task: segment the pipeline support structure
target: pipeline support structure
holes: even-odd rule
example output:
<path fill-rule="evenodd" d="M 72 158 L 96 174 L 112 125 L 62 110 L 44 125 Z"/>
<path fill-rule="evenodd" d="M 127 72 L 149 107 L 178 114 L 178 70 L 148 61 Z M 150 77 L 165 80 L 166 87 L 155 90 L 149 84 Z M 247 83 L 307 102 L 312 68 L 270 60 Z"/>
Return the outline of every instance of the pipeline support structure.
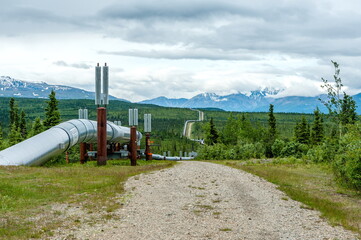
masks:
<path fill-rule="evenodd" d="M 107 124 L 106 119 L 106 108 L 102 107 L 97 108 L 97 165 L 99 166 L 106 165 L 107 157 L 107 135 L 106 130 Z"/>

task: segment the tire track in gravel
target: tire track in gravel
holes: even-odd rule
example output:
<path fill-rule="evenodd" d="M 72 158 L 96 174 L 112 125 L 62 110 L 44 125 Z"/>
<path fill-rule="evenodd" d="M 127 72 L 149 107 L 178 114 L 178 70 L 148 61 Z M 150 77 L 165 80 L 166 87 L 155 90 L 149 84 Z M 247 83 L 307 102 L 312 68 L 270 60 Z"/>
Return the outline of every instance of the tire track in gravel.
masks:
<path fill-rule="evenodd" d="M 272 184 L 248 173 L 225 166 L 202 162 L 182 162 L 173 168 L 147 174 L 143 174 L 130 178 L 125 185 L 126 190 L 131 196 L 125 206 L 116 212 L 118 218 L 91 225 L 84 224 L 79 230 L 59 230 L 56 239 L 77 239 L 193 239 L 322 239 L 357 239 L 356 234 L 339 227 L 332 227 L 324 220 L 319 217 L 319 212 L 302 208 L 300 203 L 289 199 Z"/>

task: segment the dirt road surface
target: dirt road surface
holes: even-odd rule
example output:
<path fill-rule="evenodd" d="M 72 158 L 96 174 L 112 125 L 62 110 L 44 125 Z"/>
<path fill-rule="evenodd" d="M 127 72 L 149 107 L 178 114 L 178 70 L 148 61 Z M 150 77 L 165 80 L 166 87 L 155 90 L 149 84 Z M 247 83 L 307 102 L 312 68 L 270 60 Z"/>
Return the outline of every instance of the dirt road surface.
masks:
<path fill-rule="evenodd" d="M 171 239 L 267 239 L 313 239 L 357 239 L 355 234 L 340 227 L 332 227 L 323 219 L 319 218 L 319 212 L 305 208 L 299 203 L 290 199 L 276 188 L 276 186 L 255 176 L 236 169 L 216 164 L 201 162 L 183 162 L 172 168 L 132 177 L 127 182 L 125 186 L 127 191 L 125 205 L 115 213 L 117 217 L 106 221 L 103 219 L 91 224 L 82 224 L 79 229 L 59 229 L 53 239 L 144 239 L 148 240 Z"/>

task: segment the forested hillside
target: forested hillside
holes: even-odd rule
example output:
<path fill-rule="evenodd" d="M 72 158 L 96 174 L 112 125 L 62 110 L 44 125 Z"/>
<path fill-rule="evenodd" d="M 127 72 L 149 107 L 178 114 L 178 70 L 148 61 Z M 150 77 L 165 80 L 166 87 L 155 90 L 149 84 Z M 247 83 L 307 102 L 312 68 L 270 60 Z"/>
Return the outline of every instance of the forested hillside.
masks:
<path fill-rule="evenodd" d="M 139 108 L 139 130 L 142 131 L 143 127 L 143 117 L 145 113 L 152 113 L 152 138 L 155 146 L 152 148 L 159 153 L 163 153 L 163 151 L 171 151 L 175 153 L 181 151 L 194 151 L 198 149 L 199 144 L 188 140 L 181 137 L 185 121 L 198 119 L 198 113 L 189 109 L 161 107 L 155 105 L 143 104 L 136 104 L 115 100 L 110 102 L 108 109 L 108 120 L 113 121 L 121 121 L 124 126 L 128 126 L 128 108 Z M 235 118 L 241 118 L 243 115 L 256 128 L 262 129 L 267 126 L 268 117 L 266 113 L 242 113 L 236 112 L 232 113 L 214 109 L 202 109 L 205 113 L 206 121 L 213 117 L 216 128 L 221 132 L 225 127 L 230 114 Z M 16 98 L 15 102 L 19 112 L 24 111 L 27 131 L 29 133 L 37 117 L 41 120 L 45 119 L 45 109 L 47 105 L 47 99 L 40 99 Z M 58 104 L 61 120 L 64 121 L 78 118 L 78 108 L 87 108 L 89 112 L 89 119 L 96 120 L 96 107 L 93 100 L 83 100 L 79 99 L 69 100 L 60 99 Z M 304 115 L 309 123 L 315 117 L 311 114 L 305 115 L 300 114 L 276 113 L 275 115 L 278 121 L 277 130 L 282 137 L 287 138 L 292 138 L 295 125 Z M 9 125 L 10 118 L 9 114 L 10 108 L 9 103 L 11 98 L 0 98 L 0 118 L 4 140 L 8 139 L 8 136 L 10 132 Z M 193 130 L 194 138 L 204 138 L 203 123 L 195 123 Z M 8 145 L 4 144 L 3 148 Z M 325 118 L 326 124 L 328 120 Z"/>

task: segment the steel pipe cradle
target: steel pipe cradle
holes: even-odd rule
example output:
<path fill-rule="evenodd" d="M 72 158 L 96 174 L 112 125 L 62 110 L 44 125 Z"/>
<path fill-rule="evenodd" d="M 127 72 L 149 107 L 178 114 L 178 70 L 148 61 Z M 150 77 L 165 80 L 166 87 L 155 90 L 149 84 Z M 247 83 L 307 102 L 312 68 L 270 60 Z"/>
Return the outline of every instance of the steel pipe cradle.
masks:
<path fill-rule="evenodd" d="M 42 165 L 52 157 L 60 154 L 66 151 L 73 146 L 81 142 L 92 143 L 97 143 L 97 122 L 95 121 L 84 119 L 77 119 L 75 120 L 71 120 L 64 122 L 26 140 L 8 148 L 0 152 L 0 165 L 18 165 L 35 166 Z M 111 122 L 107 122 L 107 141 L 111 142 L 128 143 L 130 140 L 130 128 L 126 127 L 118 126 Z M 137 131 L 137 141 L 139 142 L 142 137 L 141 133 Z"/>

